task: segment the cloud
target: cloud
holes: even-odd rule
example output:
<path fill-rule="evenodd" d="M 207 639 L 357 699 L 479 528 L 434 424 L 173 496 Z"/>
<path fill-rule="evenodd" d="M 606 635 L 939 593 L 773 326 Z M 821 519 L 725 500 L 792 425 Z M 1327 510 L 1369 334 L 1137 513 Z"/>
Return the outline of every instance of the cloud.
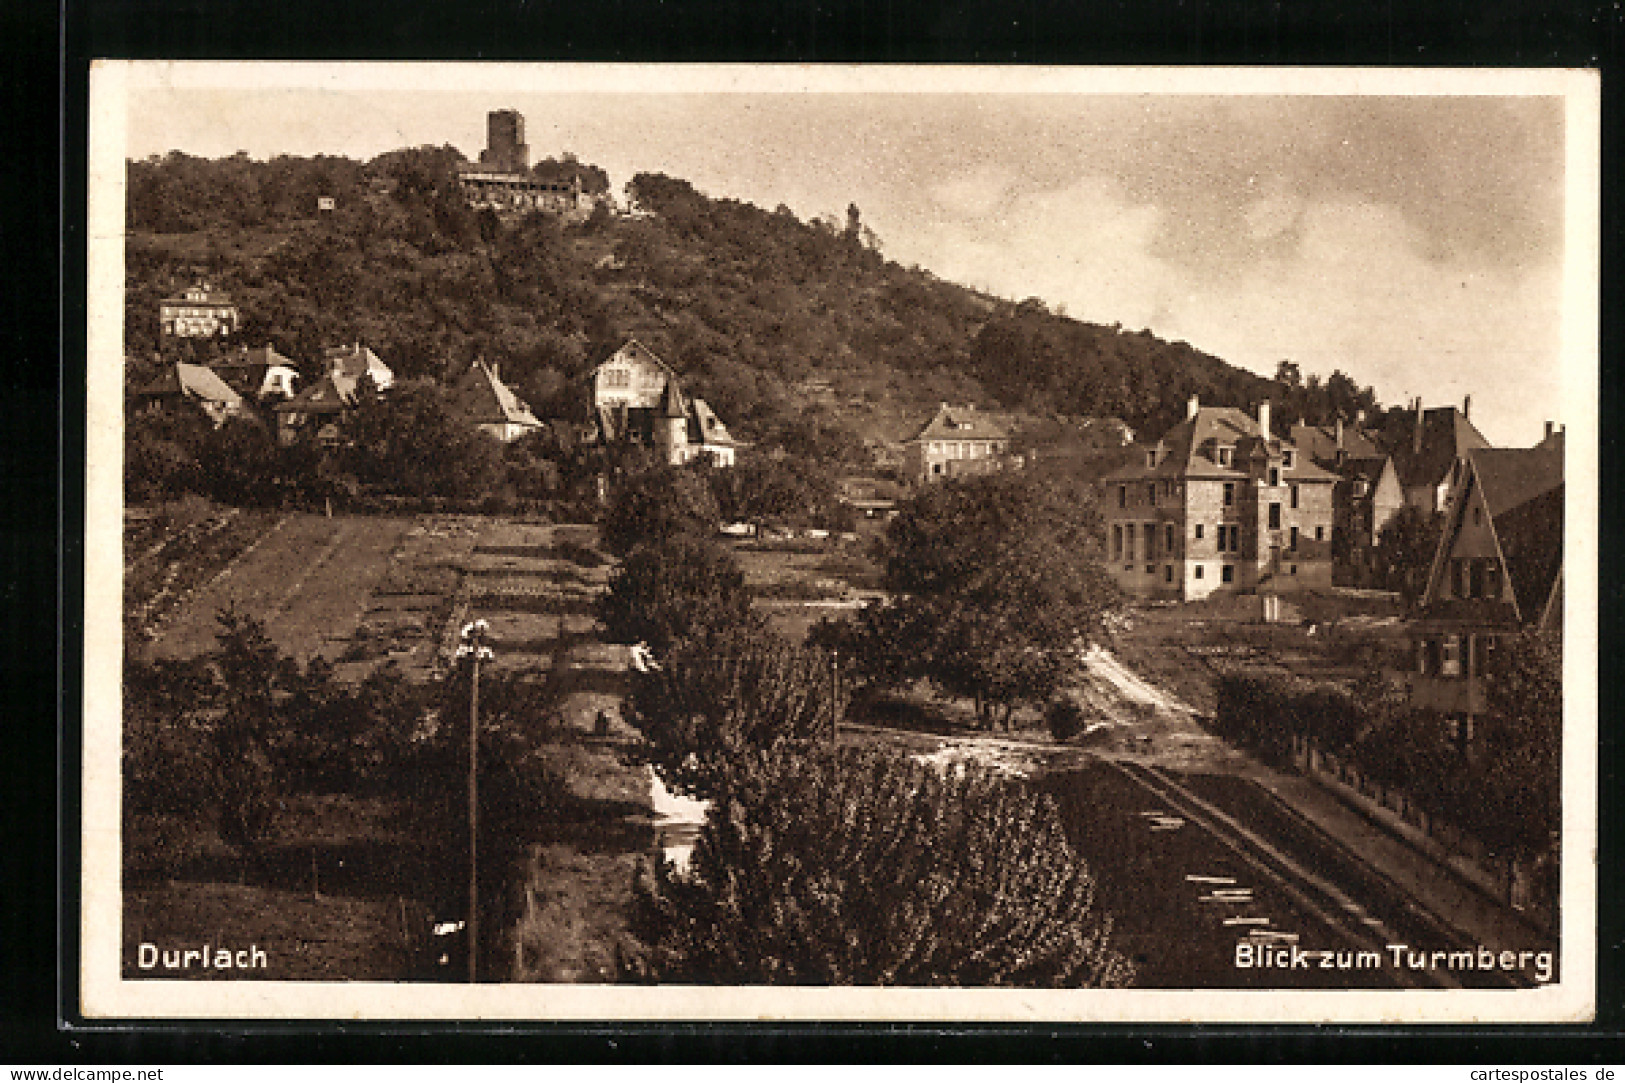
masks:
<path fill-rule="evenodd" d="M 950 279 L 966 282 L 1010 298 L 1041 297 L 1079 319 L 1151 330 L 1267 376 L 1283 358 L 1323 378 L 1339 368 L 1392 404 L 1418 394 L 1434 405 L 1474 398 L 1474 419 L 1491 439 L 1512 443 L 1538 438 L 1541 417 L 1558 415 L 1558 270 L 1551 264 L 1519 269 L 1465 254 L 1439 259 L 1419 225 L 1393 205 L 1342 192 L 1307 199 L 1280 187 L 1240 207 L 1223 228 L 1248 237 L 1219 273 L 1168 253 L 1158 239 L 1174 222 L 1175 209 L 1135 200 L 1114 180 L 1088 176 L 1062 188 L 1009 194 L 995 214 L 931 223 L 908 241 L 909 255 Z M 989 205 L 964 197 L 963 207 Z M 973 188 L 953 188 L 962 197 Z"/>
<path fill-rule="evenodd" d="M 929 197 L 941 208 L 959 217 L 969 218 L 986 216 L 999 209 L 1008 197 L 1010 186 L 1009 176 L 985 167 L 972 173 L 959 175 L 928 188 Z"/>

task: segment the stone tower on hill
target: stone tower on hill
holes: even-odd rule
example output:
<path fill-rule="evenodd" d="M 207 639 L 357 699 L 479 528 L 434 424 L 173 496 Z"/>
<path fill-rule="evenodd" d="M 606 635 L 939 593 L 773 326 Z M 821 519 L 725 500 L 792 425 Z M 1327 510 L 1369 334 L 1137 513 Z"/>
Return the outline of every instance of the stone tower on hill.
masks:
<path fill-rule="evenodd" d="M 492 172 L 511 174 L 526 174 L 530 167 L 530 150 L 525 141 L 524 117 L 516 110 L 499 110 L 488 113 L 488 145 L 480 154 L 480 167 Z"/>

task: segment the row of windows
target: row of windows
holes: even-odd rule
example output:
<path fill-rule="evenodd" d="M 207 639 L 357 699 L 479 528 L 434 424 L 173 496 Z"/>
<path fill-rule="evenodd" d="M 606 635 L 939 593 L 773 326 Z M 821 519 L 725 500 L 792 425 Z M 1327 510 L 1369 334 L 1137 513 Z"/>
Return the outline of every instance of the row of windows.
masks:
<path fill-rule="evenodd" d="M 930 442 L 927 453 L 936 456 L 945 456 L 953 459 L 980 458 L 999 453 L 1002 449 L 1002 443 L 985 441 L 967 441 L 963 442 Z"/>
<path fill-rule="evenodd" d="M 1454 678 L 1482 676 L 1497 648 L 1497 640 L 1495 636 L 1449 634 L 1424 638 L 1418 641 L 1417 671 L 1421 676 Z"/>
<path fill-rule="evenodd" d="M 1113 524 L 1111 538 L 1111 560 L 1133 559 L 1137 536 L 1143 539 L 1146 559 L 1156 557 L 1157 523 L 1138 524 L 1130 522 Z M 1216 550 L 1221 553 L 1242 551 L 1239 524 L 1214 523 Z M 1175 523 L 1164 523 L 1161 530 L 1164 555 L 1174 555 L 1176 551 Z M 1300 545 L 1300 527 L 1292 526 L 1289 531 L 1287 549 L 1296 552 Z M 1201 541 L 1205 539 L 1206 525 L 1196 522 L 1193 526 L 1193 540 Z M 1325 525 L 1317 525 L 1314 529 L 1315 540 L 1322 543 L 1325 539 Z"/>
<path fill-rule="evenodd" d="M 1228 467 L 1233 465 L 1234 459 L 1234 445 L 1221 445 L 1216 448 L 1217 461 L 1219 465 Z M 1291 469 L 1294 463 L 1294 452 L 1290 449 L 1283 449 L 1281 453 L 1282 461 L 1282 468 Z M 1279 484 L 1278 477 L 1280 468 L 1272 467 L 1270 484 L 1274 485 Z"/>
<path fill-rule="evenodd" d="M 1449 567 L 1451 592 L 1454 597 L 1464 599 L 1500 599 L 1502 592 L 1501 575 L 1499 563 L 1496 559 L 1452 558 Z"/>
<path fill-rule="evenodd" d="M 1145 503 L 1155 505 L 1162 499 L 1177 499 L 1181 495 L 1178 481 L 1165 480 L 1160 482 L 1151 482 L 1145 484 Z M 1223 482 L 1223 505 L 1227 507 L 1234 506 L 1236 502 L 1236 482 Z M 1117 494 L 1117 507 L 1128 508 L 1129 485 L 1119 484 Z M 1300 489 L 1296 484 L 1289 486 L 1289 504 L 1292 509 L 1300 508 Z M 1279 529 L 1280 504 L 1272 503 L 1272 528 Z M 1271 468 L 1270 486 L 1279 485 L 1277 468 Z"/>

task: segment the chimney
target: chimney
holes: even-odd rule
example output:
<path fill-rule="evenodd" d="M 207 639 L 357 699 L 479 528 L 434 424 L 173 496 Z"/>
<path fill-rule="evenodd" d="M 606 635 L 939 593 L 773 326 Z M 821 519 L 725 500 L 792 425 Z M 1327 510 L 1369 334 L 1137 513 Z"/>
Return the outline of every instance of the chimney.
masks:
<path fill-rule="evenodd" d="M 1462 413 L 1464 418 L 1470 420 L 1471 398 L 1470 394 L 1465 396 Z"/>
<path fill-rule="evenodd" d="M 1186 420 L 1195 419 L 1199 410 L 1199 397 L 1194 394 L 1188 398 Z"/>
<path fill-rule="evenodd" d="M 1356 430 L 1363 430 L 1365 421 L 1365 411 L 1361 407 L 1356 413 L 1354 422 Z"/>
<path fill-rule="evenodd" d="M 1258 422 L 1262 435 L 1266 440 L 1270 438 L 1270 417 L 1271 403 L 1266 400 L 1260 403 L 1258 407 Z"/>
<path fill-rule="evenodd" d="M 1550 439 L 1553 435 L 1554 425 L 1553 421 L 1547 420 L 1544 425 L 1544 435 L 1546 439 Z"/>
<path fill-rule="evenodd" d="M 1422 400 L 1419 395 L 1415 401 L 1415 424 L 1413 432 L 1413 454 L 1417 455 L 1421 454 L 1423 439 L 1423 417 Z"/>
<path fill-rule="evenodd" d="M 1340 413 L 1335 420 L 1335 440 L 1336 448 L 1341 451 L 1344 445 L 1344 422 Z"/>

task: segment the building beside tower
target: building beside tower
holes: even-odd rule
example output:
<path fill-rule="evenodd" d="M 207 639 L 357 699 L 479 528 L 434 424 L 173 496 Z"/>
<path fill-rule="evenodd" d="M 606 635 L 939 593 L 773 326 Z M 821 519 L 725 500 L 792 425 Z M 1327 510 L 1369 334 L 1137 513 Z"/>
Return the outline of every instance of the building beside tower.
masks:
<path fill-rule="evenodd" d="M 489 112 L 487 119 L 487 146 L 480 152 L 478 164 L 463 168 L 459 174 L 459 183 L 470 207 L 516 214 L 539 210 L 563 215 L 584 214 L 590 211 L 591 200 L 585 199 L 579 177 L 566 181 L 541 180 L 531 172 L 530 146 L 525 141 L 524 118 L 518 111 L 505 109 Z"/>

